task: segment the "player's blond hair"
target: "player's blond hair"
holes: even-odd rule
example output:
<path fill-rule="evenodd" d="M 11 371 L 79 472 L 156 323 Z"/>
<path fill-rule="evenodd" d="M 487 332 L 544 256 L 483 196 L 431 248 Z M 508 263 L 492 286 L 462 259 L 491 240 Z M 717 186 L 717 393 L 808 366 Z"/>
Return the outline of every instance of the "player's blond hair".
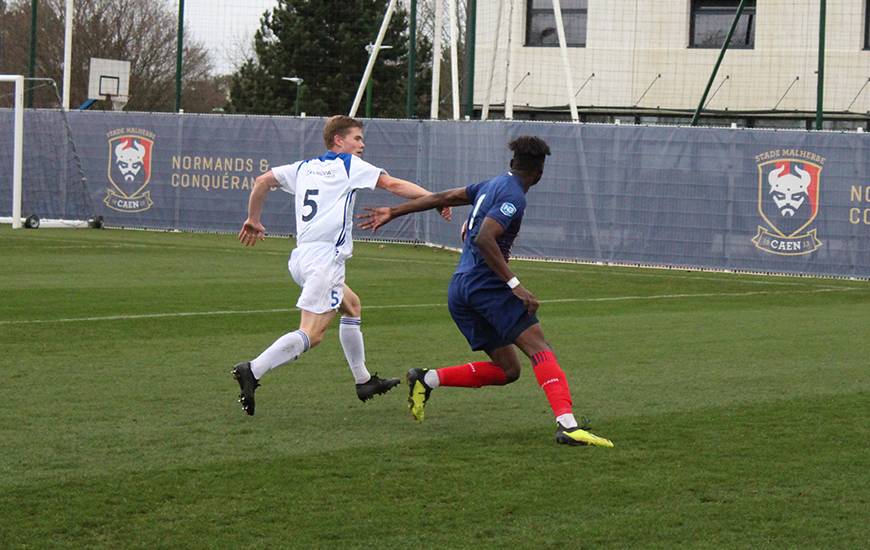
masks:
<path fill-rule="evenodd" d="M 334 146 L 335 136 L 345 137 L 351 128 L 363 128 L 363 122 L 345 115 L 336 115 L 329 118 L 326 122 L 324 127 L 323 136 L 326 147 L 328 149 Z"/>

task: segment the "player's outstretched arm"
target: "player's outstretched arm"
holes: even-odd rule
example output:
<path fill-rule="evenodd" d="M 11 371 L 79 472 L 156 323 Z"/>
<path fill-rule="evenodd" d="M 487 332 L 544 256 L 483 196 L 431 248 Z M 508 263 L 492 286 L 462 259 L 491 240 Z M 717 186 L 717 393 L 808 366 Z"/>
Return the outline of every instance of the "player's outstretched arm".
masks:
<path fill-rule="evenodd" d="M 415 212 L 436 208 L 442 209 L 446 207 L 471 204 L 469 200 L 464 187 L 460 187 L 437 193 L 429 194 L 393 207 L 365 208 L 365 212 L 357 215 L 358 227 L 364 229 L 376 230 L 393 219 Z"/>
<path fill-rule="evenodd" d="M 382 172 L 377 182 L 376 187 L 383 189 L 403 198 L 410 199 L 415 199 L 430 194 L 428 190 L 412 182 L 391 176 L 385 172 Z"/>
<path fill-rule="evenodd" d="M 391 176 L 386 173 L 382 173 L 379 178 L 377 183 L 377 187 L 388 191 L 403 198 L 410 199 L 415 199 L 431 194 L 431 192 L 420 186 L 412 182 Z M 447 221 L 451 221 L 452 217 L 452 212 L 449 206 L 439 208 L 441 216 Z"/>
<path fill-rule="evenodd" d="M 246 246 L 254 246 L 258 240 L 263 240 L 265 237 L 265 229 L 260 220 L 264 203 L 268 194 L 271 189 L 278 187 L 278 182 L 271 170 L 257 177 L 250 193 L 248 208 L 248 215 L 238 235 L 239 241 Z"/>

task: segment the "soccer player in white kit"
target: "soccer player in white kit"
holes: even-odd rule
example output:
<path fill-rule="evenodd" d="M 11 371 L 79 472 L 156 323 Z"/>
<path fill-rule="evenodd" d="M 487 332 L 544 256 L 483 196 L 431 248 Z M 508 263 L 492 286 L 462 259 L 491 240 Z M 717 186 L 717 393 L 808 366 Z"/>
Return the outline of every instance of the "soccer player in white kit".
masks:
<path fill-rule="evenodd" d="M 239 234 L 240 243 L 250 247 L 265 237 L 265 229 L 260 220 L 263 203 L 271 190 L 278 188 L 295 196 L 297 247 L 293 250 L 288 265 L 292 278 L 303 289 L 296 305 L 302 311 L 299 329 L 283 335 L 253 360 L 237 364 L 231 372 L 241 388 L 239 401 L 247 415 L 255 415 L 254 393 L 262 376 L 274 368 L 294 360 L 320 343 L 337 310 L 342 313 L 339 329 L 340 342 L 356 383 L 357 397 L 363 401 L 387 392 L 400 382 L 397 378 L 383 379 L 367 371 L 361 325 L 361 304 L 359 298 L 345 283 L 345 261 L 351 257 L 354 200 L 357 190 L 381 188 L 411 200 L 431 193 L 411 182 L 390 176 L 387 172 L 362 160 L 364 145 L 362 123 L 350 117 L 339 115 L 326 120 L 323 136 L 328 151 L 323 156 L 276 167 L 257 178 L 250 194 L 247 218 Z M 445 219 L 450 220 L 450 210 L 445 208 L 441 213 Z"/>

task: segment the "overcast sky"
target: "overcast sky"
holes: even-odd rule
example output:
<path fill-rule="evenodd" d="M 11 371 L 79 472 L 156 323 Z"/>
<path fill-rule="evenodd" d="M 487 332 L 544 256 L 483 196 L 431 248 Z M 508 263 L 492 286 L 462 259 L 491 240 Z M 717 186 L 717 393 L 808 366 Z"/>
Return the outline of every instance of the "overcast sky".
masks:
<path fill-rule="evenodd" d="M 277 5 L 277 0 L 185 0 L 185 27 L 193 38 L 204 44 L 211 54 L 216 71 L 218 74 L 232 72 L 236 63 L 244 59 L 246 53 L 252 53 L 251 42 L 259 23 L 259 18 L 264 11 Z"/>
<path fill-rule="evenodd" d="M 204 44 L 209 51 L 217 74 L 231 73 L 235 66 L 243 62 L 246 55 L 253 55 L 252 40 L 259 23 L 259 19 L 263 12 L 274 7 L 278 4 L 277 0 L 185 0 L 185 27 L 193 38 Z M 464 0 L 459 0 L 460 14 L 464 9 Z M 418 4 L 421 10 L 426 0 L 420 0 Z M 177 0 L 174 6 L 177 12 Z M 399 1 L 407 5 L 406 0 Z"/>

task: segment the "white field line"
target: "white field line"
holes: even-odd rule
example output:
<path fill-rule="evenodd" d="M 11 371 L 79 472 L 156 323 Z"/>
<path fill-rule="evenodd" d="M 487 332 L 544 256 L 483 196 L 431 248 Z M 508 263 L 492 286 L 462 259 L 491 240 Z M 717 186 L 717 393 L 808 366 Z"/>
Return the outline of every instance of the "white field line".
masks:
<path fill-rule="evenodd" d="M 740 284 L 749 284 L 787 286 L 797 286 L 817 288 L 841 288 L 826 286 L 822 287 L 809 282 L 797 282 L 775 281 L 744 279 L 734 276 L 729 278 L 713 276 L 685 275 L 676 274 L 674 270 L 667 270 L 663 268 L 661 273 L 640 273 L 614 270 L 608 273 L 608 276 L 621 277 L 635 277 L 667 279 L 718 281 Z M 602 275 L 602 271 L 596 271 L 550 267 L 543 267 L 535 264 L 540 263 L 529 260 L 518 259 L 511 262 L 524 262 L 519 271 L 532 271 L 550 273 L 565 273 L 579 276 L 598 277 Z M 410 260 L 391 258 L 379 258 L 371 256 L 361 255 L 356 257 L 363 260 L 385 262 L 435 264 L 444 265 L 440 262 L 424 260 Z M 604 269 L 609 266 L 599 266 Z M 584 264 L 575 264 L 581 266 Z"/>
<path fill-rule="evenodd" d="M 791 286 L 826 289 L 843 288 L 817 284 L 813 281 L 777 281 L 750 279 L 746 277 L 768 277 L 762 274 L 741 273 L 726 277 L 711 274 L 693 275 L 682 275 L 680 269 L 652 268 L 662 272 L 641 273 L 623 270 L 613 270 L 608 276 L 623 277 L 712 281 L 746 284 L 780 286 Z M 79 245 L 48 247 L 44 248 L 68 249 L 73 248 L 92 249 L 99 248 L 122 249 L 149 248 L 203 251 L 211 253 L 236 254 L 241 248 L 223 248 L 193 247 L 185 245 L 169 244 L 135 243 L 94 243 L 87 245 Z M 523 262 L 522 270 L 549 273 L 563 273 L 578 276 L 601 276 L 601 270 L 573 269 L 541 266 L 539 261 L 517 259 L 516 262 Z M 428 265 L 445 265 L 442 261 L 434 260 L 383 258 L 366 254 L 353 256 L 359 260 L 390 263 L 406 263 Z M 256 254 L 289 258 L 290 248 L 285 252 L 266 250 L 258 250 Z M 632 266 L 592 266 L 585 264 L 571 264 L 580 267 L 622 267 L 632 270 Z M 54 242 L 64 242 L 59 239 Z"/>
<path fill-rule="evenodd" d="M 196 312 L 176 312 L 86 317 L 73 318 L 0 321 L 0 325 L 14 325 L 83 322 L 140 320 L 145 319 L 235 315 L 245 315 L 271 313 L 288 313 L 296 310 L 296 308 L 273 308 L 271 309 L 243 310 L 223 310 Z M 807 290 L 779 291 L 758 291 L 723 293 L 668 294 L 643 296 L 622 296 L 591 298 L 572 298 L 540 300 L 540 304 L 587 303 L 633 301 L 668 300 L 703 298 L 742 297 L 759 295 L 800 294 L 836 292 L 845 292 L 857 289 L 845 288 L 826 288 Z M 419 304 L 365 305 L 364 310 L 387 309 L 400 309 L 446 307 L 447 303 L 427 303 Z"/>

